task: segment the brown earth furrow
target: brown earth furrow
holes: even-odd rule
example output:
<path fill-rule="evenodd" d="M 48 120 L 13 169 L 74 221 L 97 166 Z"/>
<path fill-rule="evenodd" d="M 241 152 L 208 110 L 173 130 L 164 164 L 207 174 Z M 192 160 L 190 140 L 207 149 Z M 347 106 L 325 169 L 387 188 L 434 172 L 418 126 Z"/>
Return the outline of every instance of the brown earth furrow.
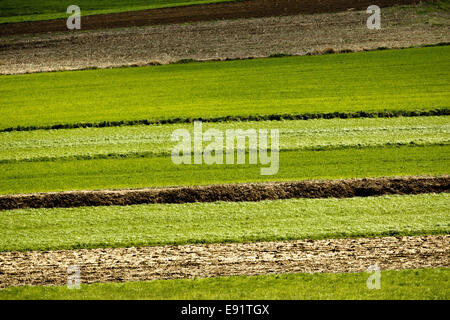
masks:
<path fill-rule="evenodd" d="M 277 273 L 356 272 L 366 271 L 370 266 L 378 266 L 381 270 L 394 269 L 404 269 L 450 267 L 450 235 L 436 236 L 396 237 L 350 239 L 302 240 L 282 242 L 242 243 L 172 246 L 130 248 L 69 250 L 42 252 L 37 251 L 23 252 L 0 252 L 0 287 L 28 285 L 64 285 L 67 281 L 67 270 L 69 266 L 77 266 L 80 270 L 82 283 L 137 281 L 145 281 L 159 279 L 174 279 L 181 278 L 273 274 Z"/>
<path fill-rule="evenodd" d="M 395 48 L 450 42 L 450 13 L 433 11 L 420 14 L 416 11 L 425 9 L 420 7 L 388 8 L 382 11 L 382 30 L 368 30 L 366 26 L 367 15 L 366 11 L 352 11 L 329 14 L 303 15 L 250 19 L 231 20 L 190 24 L 168 25 L 120 30 L 114 30 L 7 37 L 0 38 L 0 74 L 12 74 L 83 69 L 88 68 L 108 68 L 124 66 L 137 66 L 172 63 L 184 59 L 192 59 L 200 61 L 266 57 L 281 53 L 294 55 L 317 54 L 328 52 L 333 48 L 334 52 L 372 50 L 380 47 Z"/>
<path fill-rule="evenodd" d="M 185 187 L 136 189 L 114 190 L 75 191 L 27 194 L 0 195 L 0 210 L 8 210 L 26 208 L 39 208 L 124 205 L 162 203 L 183 203 L 229 201 L 231 202 L 273 200 L 296 198 L 342 198 L 376 196 L 398 194 L 416 194 L 450 192 L 450 175 L 436 177 L 422 176 L 373 178 L 338 180 L 309 180 L 293 182 L 231 184 Z"/>
<path fill-rule="evenodd" d="M 140 26 L 206 21 L 226 19 L 251 18 L 260 17 L 318 13 L 344 11 L 350 9 L 362 10 L 375 3 L 372 0 L 256 0 L 241 1 L 187 6 L 156 9 L 88 16 L 82 17 L 82 29 L 86 30 Z M 0 36 L 33 33 L 62 32 L 68 32 L 65 19 L 54 20 L 0 24 Z M 381 7 L 408 4 L 418 4 L 421 0 L 377 0 L 376 4 Z"/>

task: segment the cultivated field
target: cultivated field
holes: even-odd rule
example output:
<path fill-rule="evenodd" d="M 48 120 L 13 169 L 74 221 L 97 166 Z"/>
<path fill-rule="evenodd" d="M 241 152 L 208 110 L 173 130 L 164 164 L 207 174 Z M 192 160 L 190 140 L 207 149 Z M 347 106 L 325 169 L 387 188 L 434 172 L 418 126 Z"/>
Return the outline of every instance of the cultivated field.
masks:
<path fill-rule="evenodd" d="M 58 19 L 63 19 L 67 17 L 65 13 L 66 8 L 73 4 L 73 1 L 65 0 L 48 0 L 42 3 L 26 1 L 27 0 L 3 0 L 0 4 L 0 23 L 8 23 L 34 21 Z M 232 1 L 234 0 L 141 0 L 130 0 L 106 2 L 89 0 L 78 0 L 77 5 L 83 9 L 83 16 L 121 12 L 137 11 L 141 10 L 200 4 Z"/>
<path fill-rule="evenodd" d="M 290 242 L 270 242 L 200 245 L 107 249 L 78 250 L 43 252 L 36 251 L 23 253 L 9 252 L 1 255 L 1 261 L 5 266 L 2 276 L 4 285 L 64 285 L 66 281 L 67 268 L 62 261 L 70 265 L 78 265 L 85 270 L 84 281 L 88 283 L 105 282 L 168 279 L 203 277 L 254 275 L 277 273 L 346 272 L 361 272 L 367 269 L 367 265 L 377 264 L 383 269 L 430 268 L 449 267 L 447 256 L 449 251 L 447 246 L 450 236 L 428 236 L 424 237 L 407 237 L 397 238 L 389 237 L 366 239 L 298 240 Z"/>
<path fill-rule="evenodd" d="M 450 42 L 450 8 L 440 7 L 426 2 L 416 6 L 404 6 L 383 9 L 383 29 L 368 32 L 365 22 L 368 14 L 364 11 L 348 11 L 336 13 L 305 14 L 276 17 L 225 20 L 184 24 L 156 25 L 148 27 L 85 31 L 79 33 L 37 34 L 1 37 L 0 74 L 10 74 L 62 70 L 73 70 L 91 68 L 105 68 L 123 66 L 137 66 L 173 63 L 184 59 L 205 60 L 215 60 L 236 59 L 253 57 L 258 58 L 280 54 L 303 55 L 331 52 L 373 50 L 379 48 L 401 48 Z"/>
<path fill-rule="evenodd" d="M 280 137 L 279 150 L 283 152 L 297 150 L 323 151 L 350 148 L 359 148 L 414 145 L 419 146 L 444 145 L 450 143 L 450 125 L 448 116 L 428 116 L 404 117 L 382 118 L 324 119 L 313 119 L 306 121 L 287 120 L 279 121 L 260 121 L 203 123 L 203 130 L 215 128 L 219 130 L 234 129 L 249 130 L 257 126 L 267 130 L 276 129 L 280 130 Z M 154 126 L 145 125 L 93 128 L 92 127 L 71 129 L 18 131 L 4 132 L 0 134 L 0 163 L 9 163 L 23 161 L 47 161 L 67 159 L 121 158 L 142 156 L 170 156 L 173 143 L 170 138 L 172 131 L 183 129 L 193 132 L 193 124 L 166 124 Z M 248 140 L 245 148 L 248 152 Z"/>
<path fill-rule="evenodd" d="M 294 115 L 310 113 L 407 111 L 425 111 L 444 109 L 448 112 L 450 93 L 449 76 L 450 61 L 446 58 L 450 53 L 450 45 L 417 49 L 389 50 L 333 55 L 294 57 L 170 65 L 151 67 L 33 74 L 1 77 L 0 111 L 7 116 L 0 119 L 0 130 L 16 129 L 20 126 L 26 129 L 72 126 L 88 123 L 131 121 L 160 121 L 185 122 L 193 118 L 204 119 L 239 119 L 243 117 L 267 115 Z"/>
<path fill-rule="evenodd" d="M 166 8 L 88 16 L 83 19 L 84 30 L 111 28 L 117 28 L 135 26 L 142 26 L 217 20 L 226 19 L 247 18 L 299 14 L 330 12 L 335 12 L 358 9 L 365 9 L 373 3 L 369 0 L 330 0 L 318 2 L 313 2 L 306 0 L 277 0 L 275 4 L 272 0 L 214 1 L 207 0 L 203 3 L 219 2 L 211 4 L 192 6 Z M 27 22 L 0 25 L 0 35 L 13 35 L 17 34 L 67 31 L 65 19 Z M 378 0 L 378 5 L 382 7 L 406 4 L 418 4 L 421 0 Z M 137 0 L 125 0 L 119 2 L 114 11 L 129 11 L 129 5 Z M 21 14 L 26 7 L 13 12 L 20 22 L 30 20 Z M 85 0 L 89 12 L 97 6 L 92 0 Z M 169 1 L 161 1 L 155 0 L 156 6 L 168 6 Z M 44 7 L 44 9 L 35 9 L 40 13 L 50 10 Z M 53 6 L 53 11 L 60 11 Z M 38 21 L 43 18 L 38 16 Z"/>
<path fill-rule="evenodd" d="M 12 251 L 86 249 L 116 247 L 131 247 L 196 244 L 203 243 L 248 242 L 305 239 L 349 238 L 381 236 L 406 236 L 432 234 L 445 234 L 449 229 L 448 194 L 432 194 L 339 199 L 295 199 L 254 202 L 228 202 L 121 206 L 41 209 L 27 209 L 12 211 L 3 211 L 1 225 L 3 231 L 0 240 L 0 252 Z M 29 226 L 25 231 L 23 225 Z"/>
<path fill-rule="evenodd" d="M 0 24 L 0 73 L 0 93 L 0 299 L 436 299 L 448 299 L 450 213 L 448 209 L 450 185 L 450 47 L 448 43 L 448 0 L 411 6 L 417 1 L 380 1 L 387 24 L 380 31 L 366 29 L 366 1 L 224 1 L 150 1 L 118 1 L 113 7 L 84 0 L 86 29 L 108 28 L 112 30 L 63 32 L 60 20 L 36 21 L 66 17 L 54 2 L 29 8 L 21 2 L 2 1 L 0 22 L 27 21 L 22 23 Z M 250 164 L 251 156 L 259 150 L 247 140 L 239 148 L 225 144 L 221 160 L 243 154 L 244 163 L 176 164 L 173 159 L 174 131 L 194 136 L 200 120 L 203 130 L 279 131 L 279 144 L 271 136 L 268 151 L 271 157 L 278 155 L 276 175 L 261 175 L 262 165 Z M 377 265 L 382 271 L 381 290 L 369 290 L 366 284 L 368 268 Z M 65 288 L 69 266 L 79 266 L 82 286 L 78 291 Z M 186 154 L 191 159 L 207 153 L 194 148 Z M 315 33 L 301 38 L 297 26 Z M 62 31 L 38 35 L 24 34 L 37 31 Z M 75 71 L 43 72 L 79 68 Z M 407 3 L 405 7 L 383 7 Z"/>

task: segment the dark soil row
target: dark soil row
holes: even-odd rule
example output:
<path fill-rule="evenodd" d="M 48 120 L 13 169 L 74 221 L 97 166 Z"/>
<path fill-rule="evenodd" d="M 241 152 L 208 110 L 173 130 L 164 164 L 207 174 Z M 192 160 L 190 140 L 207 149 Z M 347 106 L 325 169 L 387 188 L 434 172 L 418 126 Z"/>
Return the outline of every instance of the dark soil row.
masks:
<path fill-rule="evenodd" d="M 365 0 L 249 0 L 241 1 L 167 8 L 88 16 L 82 17 L 81 24 L 82 30 L 88 30 L 166 24 L 206 21 L 225 19 L 252 18 L 260 17 L 335 12 L 344 11 L 349 9 L 362 10 L 371 5 L 376 4 L 381 7 L 409 4 L 416 4 L 424 1 L 414 0 Z M 66 19 L 16 23 L 0 24 L 0 36 L 11 35 L 54 32 L 68 32 L 66 25 Z"/>
<path fill-rule="evenodd" d="M 89 191 L 77 191 L 31 194 L 5 195 L 0 196 L 0 210 L 6 210 L 26 208 L 42 208 L 65 207 L 125 205 L 164 203 L 184 203 L 224 201 L 232 202 L 272 200 L 296 198 L 338 198 L 361 197 L 389 195 L 398 194 L 402 195 L 413 194 L 450 192 L 450 175 L 435 177 L 420 176 L 412 177 L 366 178 L 362 179 L 334 180 L 316 180 L 292 182 L 214 185 L 206 186 L 182 187 L 151 189 Z"/>

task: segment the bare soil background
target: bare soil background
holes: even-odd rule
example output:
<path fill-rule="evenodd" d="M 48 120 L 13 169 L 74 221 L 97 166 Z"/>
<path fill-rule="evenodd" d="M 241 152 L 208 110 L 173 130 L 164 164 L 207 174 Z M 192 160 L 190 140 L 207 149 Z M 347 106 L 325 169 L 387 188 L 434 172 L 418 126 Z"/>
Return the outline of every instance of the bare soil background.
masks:
<path fill-rule="evenodd" d="M 382 10 L 382 30 L 368 30 L 366 24 L 368 14 L 364 11 L 351 11 L 332 13 L 218 21 L 189 24 L 162 25 L 150 27 L 95 31 L 0 37 L 0 74 L 12 74 L 93 68 L 107 68 L 123 66 L 137 66 L 172 63 L 183 59 L 206 60 L 217 60 L 266 57 L 280 53 L 294 55 L 319 54 L 328 52 L 332 49 L 337 52 L 349 50 L 353 51 L 372 50 L 382 47 L 391 48 L 401 48 L 446 42 L 450 42 L 450 12 L 435 12 L 417 13 L 422 6 L 403 8 L 386 8 Z"/>
<path fill-rule="evenodd" d="M 450 267 L 450 235 L 436 236 L 396 237 L 351 239 L 311 240 L 303 240 L 284 242 L 242 243 L 174 246 L 104 249 L 51 251 L 47 252 L 32 251 L 28 252 L 0 252 L 0 288 L 25 285 L 63 285 L 67 283 L 67 267 L 76 265 L 81 269 L 81 283 L 140 281 L 145 281 L 158 279 L 197 278 L 224 276 L 273 274 L 285 273 L 350 272 L 362 272 L 375 265 L 383 270 L 392 269 L 404 269 Z"/>
<path fill-rule="evenodd" d="M 124 205 L 162 203 L 183 203 L 229 201 L 234 202 L 272 200 L 296 198 L 327 198 L 331 197 L 340 198 L 375 196 L 398 194 L 416 194 L 450 192 L 450 175 L 435 177 L 422 176 L 353 179 L 341 180 L 309 180 L 294 182 L 230 184 L 186 187 L 159 188 L 119 190 L 79 191 L 7 195 L 0 195 L 0 210 L 8 210 L 26 208 L 42 208 L 65 207 Z"/>
<path fill-rule="evenodd" d="M 87 30 L 136 26 L 142 26 L 215 20 L 274 16 L 312 13 L 337 12 L 352 9 L 362 10 L 373 4 L 373 0 L 247 0 L 243 1 L 184 6 L 117 13 L 86 16 L 82 18 L 82 29 Z M 28 33 L 42 33 L 60 31 L 69 32 L 66 26 L 66 19 L 55 20 L 0 24 L 0 35 L 12 35 Z M 377 0 L 377 5 L 381 7 L 406 4 L 415 4 L 421 2 L 420 0 Z"/>

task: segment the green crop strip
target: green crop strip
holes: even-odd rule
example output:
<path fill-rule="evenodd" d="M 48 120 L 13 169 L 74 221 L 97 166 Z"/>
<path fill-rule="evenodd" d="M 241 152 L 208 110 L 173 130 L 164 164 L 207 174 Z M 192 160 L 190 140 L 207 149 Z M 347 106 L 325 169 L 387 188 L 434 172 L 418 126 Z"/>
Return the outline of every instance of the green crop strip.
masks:
<path fill-rule="evenodd" d="M 0 251 L 52 250 L 65 249 L 123 247 L 178 244 L 267 241 L 384 236 L 446 234 L 450 232 L 448 203 L 450 195 L 445 193 L 408 196 L 389 196 L 362 198 L 336 199 L 296 199 L 272 201 L 232 203 L 159 204 L 145 205 L 96 207 L 41 209 L 27 209 L 0 212 Z"/>
<path fill-rule="evenodd" d="M 157 280 L 149 282 L 105 283 L 100 284 L 82 285 L 80 290 L 71 290 L 66 287 L 59 287 L 29 286 L 0 289 L 0 299 L 28 300 L 39 299 L 51 300 L 56 299 L 72 299 L 81 300 L 100 299 L 117 300 L 124 299 L 133 300 L 138 299 L 153 300 L 219 300 L 223 299 L 230 300 L 291 300 L 340 299 L 399 300 L 405 299 L 412 300 L 448 300 L 450 296 L 448 291 L 450 272 L 446 267 L 435 269 L 401 270 L 381 271 L 381 290 L 368 290 L 366 283 L 368 276 L 366 272 L 359 273 L 315 274 L 298 274 L 222 277 L 201 279 Z"/>
<path fill-rule="evenodd" d="M 200 185 L 242 182 L 286 181 L 309 179 L 329 179 L 413 175 L 435 175 L 448 174 L 450 170 L 450 145 L 433 145 L 429 146 L 409 146 L 313 151 L 307 150 L 287 151 L 279 153 L 279 170 L 276 175 L 262 176 L 259 169 L 265 166 L 248 164 L 236 165 L 175 165 L 169 157 L 78 160 L 62 160 L 50 162 L 21 162 L 1 164 L 0 193 L 4 194 L 72 190 L 111 189 L 190 185 Z"/>
<path fill-rule="evenodd" d="M 150 122 L 166 121 L 189 121 L 194 118 L 217 119 L 231 117 L 257 117 L 261 115 L 285 115 L 352 113 L 362 111 L 370 113 L 402 111 L 418 112 L 436 110 L 447 110 L 450 97 L 449 55 L 450 46 L 437 47 L 316 56 L 290 57 L 271 59 L 183 64 L 136 68 L 50 73 L 0 77 L 0 130 L 11 128 L 38 128 L 87 124 L 112 123 L 120 124 L 145 119 Z"/>
<path fill-rule="evenodd" d="M 236 130 L 261 129 L 272 130 L 277 128 L 280 132 L 280 150 L 284 151 L 307 150 L 325 150 L 349 148 L 382 147 L 386 146 L 450 144 L 450 121 L 448 116 L 436 117 L 356 119 L 342 119 L 299 121 L 269 121 L 245 122 L 203 123 L 204 131 L 213 128 L 224 132 L 228 129 Z M 175 124 L 171 125 L 118 127 L 112 128 L 88 128 L 53 130 L 43 130 L 0 133 L 0 163 L 8 163 L 20 161 L 52 161 L 60 159 L 72 159 L 133 158 L 163 156 L 169 156 L 176 143 L 171 141 L 172 132 L 179 129 L 187 129 L 192 133 L 194 125 L 190 124 Z"/>
<path fill-rule="evenodd" d="M 67 7 L 73 4 L 73 1 L 63 0 L 48 0 L 44 1 L 28 0 L 2 0 L 0 3 L 0 23 L 7 23 L 46 20 L 66 18 L 70 15 L 66 13 Z M 77 0 L 76 3 L 81 9 L 82 16 L 97 14 L 102 14 L 142 10 L 177 6 L 201 4 L 233 1 L 235 0 L 115 0 L 111 1 L 81 0 Z"/>

